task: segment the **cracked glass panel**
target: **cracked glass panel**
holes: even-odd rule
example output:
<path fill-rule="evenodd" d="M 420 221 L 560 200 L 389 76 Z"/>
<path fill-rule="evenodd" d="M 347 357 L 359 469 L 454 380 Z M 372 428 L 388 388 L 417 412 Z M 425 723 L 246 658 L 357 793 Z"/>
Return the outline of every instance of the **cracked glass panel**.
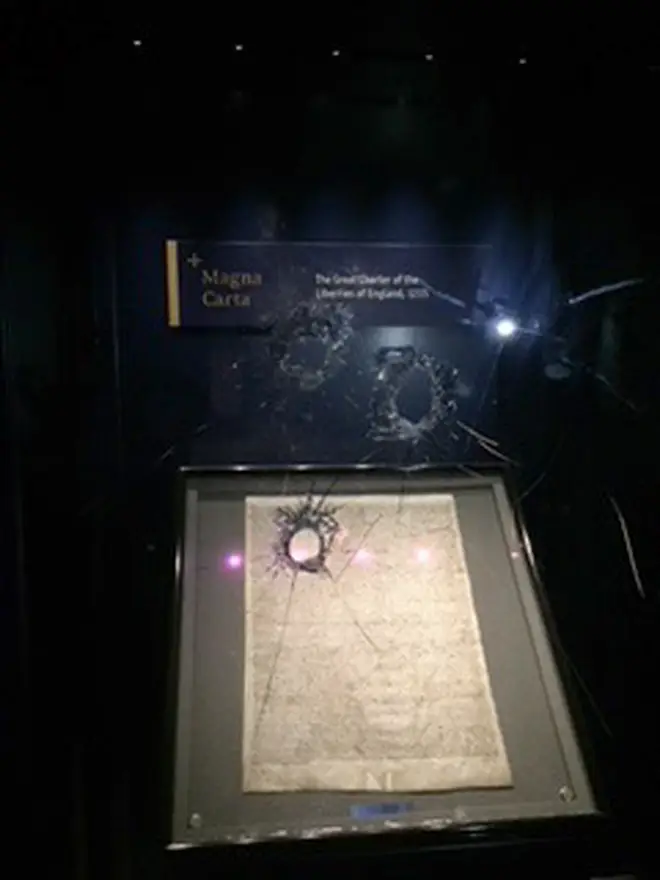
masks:
<path fill-rule="evenodd" d="M 450 463 L 468 471 L 471 464 L 504 463 L 511 466 L 524 494 L 536 485 L 560 438 L 546 402 L 551 394 L 572 397 L 591 384 L 623 412 L 639 411 L 618 373 L 615 346 L 603 329 L 601 350 L 594 351 L 594 329 L 604 311 L 649 291 L 641 273 L 600 273 L 603 282 L 563 288 L 553 261 L 546 228 L 531 222 L 527 235 L 521 222 L 484 224 L 482 236 L 462 245 L 340 241 L 292 242 L 273 240 L 230 242 L 218 237 L 167 239 L 177 224 L 141 225 L 138 248 L 122 266 L 121 285 L 132 292 L 122 311 L 125 430 L 133 439 L 132 459 L 137 474 L 177 464 L 208 466 L 235 464 L 378 464 L 399 466 Z M 164 252 L 168 241 L 177 243 L 179 326 L 169 328 L 162 295 Z M 519 420 L 520 410 L 533 411 L 534 419 Z"/>
<path fill-rule="evenodd" d="M 263 496 L 246 498 L 245 623 L 243 790 L 247 792 L 307 791 L 437 791 L 508 786 L 512 779 L 491 691 L 453 495 L 427 495 L 309 496 Z"/>
<path fill-rule="evenodd" d="M 508 457 L 491 435 L 496 404 L 497 363 L 506 341 L 488 322 L 485 329 L 475 309 L 477 291 L 484 299 L 493 253 L 488 245 L 435 246 L 388 244 L 170 242 L 176 250 L 175 316 L 181 333 L 206 329 L 212 364 L 212 418 L 201 427 L 194 442 L 195 463 L 377 462 L 403 464 Z M 223 272 L 218 265 L 243 267 L 241 272 Z"/>

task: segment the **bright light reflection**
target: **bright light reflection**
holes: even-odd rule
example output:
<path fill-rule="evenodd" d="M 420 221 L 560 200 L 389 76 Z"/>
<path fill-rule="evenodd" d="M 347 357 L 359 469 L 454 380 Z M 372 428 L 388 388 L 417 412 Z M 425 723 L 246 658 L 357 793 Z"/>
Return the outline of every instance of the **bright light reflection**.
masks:
<path fill-rule="evenodd" d="M 428 549 L 424 548 L 419 548 L 416 552 L 416 558 L 418 562 L 423 563 L 428 562 L 430 558 L 430 553 Z"/>
<path fill-rule="evenodd" d="M 509 318 L 501 318 L 495 325 L 495 329 L 499 337 L 504 338 L 509 338 L 516 332 L 517 328 L 516 322 Z"/>
<path fill-rule="evenodd" d="M 352 561 L 357 564 L 367 564 L 372 558 L 370 553 L 366 549 L 360 548 L 356 553 Z"/>
<path fill-rule="evenodd" d="M 243 560 L 241 554 L 234 553 L 228 555 L 225 560 L 225 564 L 228 569 L 232 570 L 236 570 L 242 568 Z"/>
<path fill-rule="evenodd" d="M 315 558 L 320 554 L 321 548 L 320 538 L 314 530 L 309 528 L 303 528 L 295 533 L 292 537 L 289 544 L 289 553 L 291 558 L 298 563 L 302 563 Z"/>

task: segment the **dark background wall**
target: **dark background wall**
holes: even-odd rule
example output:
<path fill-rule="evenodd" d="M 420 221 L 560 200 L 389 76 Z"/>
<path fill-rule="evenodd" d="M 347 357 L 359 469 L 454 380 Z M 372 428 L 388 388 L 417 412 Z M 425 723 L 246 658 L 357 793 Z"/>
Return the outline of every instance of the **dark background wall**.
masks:
<path fill-rule="evenodd" d="M 65 819 L 55 836 L 72 844 L 75 877 L 157 876 L 162 838 L 165 684 L 172 615 L 173 475 L 179 464 L 297 459 L 356 461 L 364 452 L 341 388 L 329 389 L 330 401 L 310 404 L 273 382 L 258 339 L 174 332 L 165 327 L 162 248 L 164 237 L 492 242 L 498 255 L 498 275 L 518 313 L 539 316 L 565 339 L 576 369 L 565 382 L 548 382 L 543 369 L 553 359 L 551 333 L 504 351 L 486 388 L 475 388 L 470 411 L 520 465 L 515 472 L 565 649 L 576 672 L 591 741 L 627 836 L 644 838 L 647 801 L 658 771 L 651 694 L 656 689 L 658 449 L 657 242 L 654 106 L 659 93 L 653 55 L 639 23 L 614 28 L 602 18 L 568 41 L 555 17 L 544 30 L 511 15 L 501 44 L 489 34 L 503 19 L 434 18 L 421 7 L 392 20 L 366 9 L 348 18 L 337 8 L 305 34 L 300 19 L 198 25 L 165 19 L 144 8 L 130 20 L 122 11 L 92 27 L 77 9 L 9 29 L 3 95 L 7 137 L 2 216 L 3 520 L 2 666 L 7 758 L 22 815 Z M 570 294 L 637 276 L 647 283 L 571 310 L 562 308 Z M 647 599 L 637 593 L 610 493 L 624 511 Z M 264 439 L 262 404 L 281 406 L 281 431 Z M 322 421 L 326 404 L 343 413 L 343 429 L 330 440 Z M 437 462 L 439 452 L 427 447 L 414 454 Z M 399 462 L 409 453 L 399 449 L 384 454 Z M 441 351 L 443 328 L 428 343 Z M 480 408 L 482 389 L 493 406 Z"/>

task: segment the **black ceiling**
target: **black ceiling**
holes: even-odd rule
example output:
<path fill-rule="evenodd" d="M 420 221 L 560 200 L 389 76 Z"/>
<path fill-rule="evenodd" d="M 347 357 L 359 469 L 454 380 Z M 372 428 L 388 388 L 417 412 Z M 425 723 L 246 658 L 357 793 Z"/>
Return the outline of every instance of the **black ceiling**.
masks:
<path fill-rule="evenodd" d="M 206 159 L 211 168 L 234 146 L 242 154 L 261 151 L 273 153 L 309 127 L 306 118 L 326 102 L 375 112 L 400 105 L 417 108 L 415 138 L 426 137 L 424 127 L 444 119 L 468 137 L 467 117 L 494 132 L 490 120 L 497 120 L 499 152 L 490 161 L 510 167 L 562 165 L 562 181 L 577 161 L 589 169 L 607 161 L 608 167 L 645 169 L 656 149 L 655 119 L 660 87 L 660 40 L 648 14 L 630 2 L 590 12 L 588 5 L 562 7 L 540 3 L 444 3 L 413 0 L 395 6 L 366 0 L 325 4 L 199 3 L 195 0 L 170 7 L 152 1 L 91 4 L 76 0 L 47 4 L 9 0 L 0 14 L 0 99 L 8 146 L 16 148 L 5 166 L 13 183 L 19 166 L 53 186 L 67 167 L 77 178 L 84 168 L 109 179 L 130 165 L 140 166 L 139 177 L 159 165 L 191 168 L 191 174 Z M 250 133 L 259 122 L 258 144 Z"/>
<path fill-rule="evenodd" d="M 415 58 L 431 51 L 439 61 L 504 62 L 524 56 L 543 64 L 660 65 L 660 35 L 653 23 L 652 6 L 627 2 L 576 4 L 502 2 L 495 4 L 470 2 L 446 3 L 418 0 L 388 4 L 371 0 L 355 2 L 265 4 L 252 2 L 166 4 L 145 0 L 90 4 L 77 0 L 55 3 L 25 3 L 19 0 L 3 3 L 2 26 L 4 57 L 13 64 L 24 62 L 65 62 L 68 55 L 91 59 L 98 54 L 115 53 L 139 38 L 145 50 L 149 47 L 190 61 L 196 57 L 222 56 L 238 42 L 253 51 L 287 60 L 291 55 L 312 58 L 336 47 L 355 56 Z"/>

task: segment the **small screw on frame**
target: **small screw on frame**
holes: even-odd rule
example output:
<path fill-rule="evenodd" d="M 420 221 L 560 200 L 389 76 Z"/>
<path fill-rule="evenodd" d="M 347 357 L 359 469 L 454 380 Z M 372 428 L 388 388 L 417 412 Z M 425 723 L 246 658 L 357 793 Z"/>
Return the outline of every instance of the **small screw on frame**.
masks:
<path fill-rule="evenodd" d="M 559 788 L 559 796 L 562 801 L 566 803 L 573 801 L 576 797 L 574 792 L 570 786 L 566 785 Z"/>

